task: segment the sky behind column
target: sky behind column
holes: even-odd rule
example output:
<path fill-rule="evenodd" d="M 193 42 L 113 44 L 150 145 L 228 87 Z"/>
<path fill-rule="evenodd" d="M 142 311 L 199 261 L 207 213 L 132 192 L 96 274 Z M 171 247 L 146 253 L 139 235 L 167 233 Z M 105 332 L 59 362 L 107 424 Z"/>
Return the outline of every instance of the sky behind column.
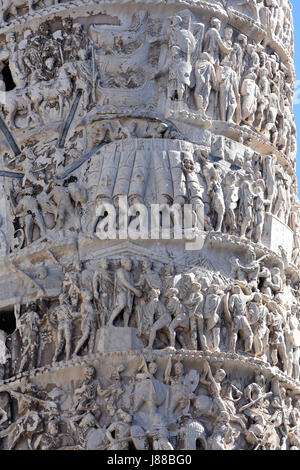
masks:
<path fill-rule="evenodd" d="M 296 81 L 295 86 L 294 109 L 298 135 L 297 142 L 297 168 L 298 190 L 298 194 L 300 199 L 300 139 L 300 0 L 291 0 L 293 8 L 294 25 L 295 41 L 295 57 Z"/>

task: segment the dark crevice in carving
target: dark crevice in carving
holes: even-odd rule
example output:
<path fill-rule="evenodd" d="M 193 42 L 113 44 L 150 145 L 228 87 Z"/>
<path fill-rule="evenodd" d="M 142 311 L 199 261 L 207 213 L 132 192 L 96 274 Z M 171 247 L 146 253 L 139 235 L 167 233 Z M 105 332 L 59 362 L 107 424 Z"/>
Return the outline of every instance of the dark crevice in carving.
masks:
<path fill-rule="evenodd" d="M 12 334 L 15 330 L 16 328 L 16 324 L 15 317 L 13 311 L 2 311 L 4 312 L 0 312 L 0 330 L 5 331 L 8 335 Z"/>
<path fill-rule="evenodd" d="M 2 71 L 3 79 L 4 82 L 6 87 L 6 91 L 10 91 L 16 88 L 16 84 L 14 83 L 9 65 L 9 64 L 10 63 L 6 64 Z"/>

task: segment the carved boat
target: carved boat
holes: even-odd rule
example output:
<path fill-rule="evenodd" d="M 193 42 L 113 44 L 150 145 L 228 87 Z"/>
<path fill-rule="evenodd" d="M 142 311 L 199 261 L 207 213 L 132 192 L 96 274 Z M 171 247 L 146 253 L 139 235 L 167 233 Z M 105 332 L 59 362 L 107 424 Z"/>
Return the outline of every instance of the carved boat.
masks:
<path fill-rule="evenodd" d="M 95 60 L 97 65 L 100 72 L 115 73 L 126 72 L 128 69 L 133 70 L 146 66 L 148 58 L 149 48 L 149 42 L 144 42 L 138 49 L 131 54 L 123 55 L 104 55 L 100 53 L 95 52 Z"/>

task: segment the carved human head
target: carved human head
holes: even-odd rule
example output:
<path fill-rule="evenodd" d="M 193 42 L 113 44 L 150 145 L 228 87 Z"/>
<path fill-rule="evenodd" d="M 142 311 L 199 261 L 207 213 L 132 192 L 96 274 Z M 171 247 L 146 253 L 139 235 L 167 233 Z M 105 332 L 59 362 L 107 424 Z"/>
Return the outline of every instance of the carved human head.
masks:
<path fill-rule="evenodd" d="M 131 271 L 132 267 L 132 262 L 130 258 L 122 258 L 120 263 L 121 265 L 121 267 L 125 268 L 127 271 Z"/>
<path fill-rule="evenodd" d="M 156 362 L 153 361 L 149 363 L 148 369 L 150 373 L 150 374 L 155 375 L 157 371 L 157 369 L 158 367 Z"/>
<path fill-rule="evenodd" d="M 273 267 L 271 270 L 272 277 L 273 276 L 281 275 L 280 274 L 280 268 L 278 267 Z"/>
<path fill-rule="evenodd" d="M 143 260 L 141 264 L 142 272 L 144 272 L 148 269 L 151 268 L 152 264 L 151 261 L 147 260 Z"/>
<path fill-rule="evenodd" d="M 254 298 L 253 296 L 253 301 L 259 304 L 263 303 L 262 302 L 262 295 L 259 293 L 255 293 Z"/>
<path fill-rule="evenodd" d="M 175 363 L 174 367 L 174 371 L 176 376 L 182 376 L 184 373 L 184 368 L 183 364 L 179 361 Z"/>
<path fill-rule="evenodd" d="M 93 296 L 89 290 L 85 289 L 84 288 L 81 292 L 82 298 L 85 300 L 92 301 L 93 297 Z"/>
<path fill-rule="evenodd" d="M 239 34 L 237 38 L 237 40 L 241 43 L 243 48 L 245 48 L 247 44 L 247 36 L 246 36 L 243 34 Z"/>
<path fill-rule="evenodd" d="M 160 290 L 156 289 L 151 289 L 148 294 L 148 297 L 149 301 L 156 299 L 158 299 L 160 295 Z"/>
<path fill-rule="evenodd" d="M 179 292 L 178 289 L 174 288 L 171 288 L 167 290 L 165 294 L 165 298 L 166 297 L 168 298 L 175 297 L 177 296 Z"/>
<path fill-rule="evenodd" d="M 94 378 L 96 373 L 96 371 L 94 367 L 92 366 L 86 366 L 84 372 L 85 378 L 89 380 Z"/>
<path fill-rule="evenodd" d="M 233 29 L 230 27 L 225 27 L 224 30 L 224 36 L 226 40 L 231 40 L 232 38 L 233 33 Z"/>
<path fill-rule="evenodd" d="M 265 378 L 262 373 L 261 375 L 260 373 L 259 375 L 259 373 L 255 375 L 255 383 L 261 387 L 264 387 L 265 385 Z"/>
<path fill-rule="evenodd" d="M 99 267 L 105 269 L 105 270 L 108 269 L 108 262 L 106 258 L 102 258 L 101 260 L 100 258 L 98 265 L 99 263 Z"/>
<path fill-rule="evenodd" d="M 214 28 L 218 31 L 220 31 L 221 27 L 221 22 L 218 18 L 214 17 L 213 17 L 210 22 L 211 27 Z"/>
<path fill-rule="evenodd" d="M 246 49 L 248 53 L 248 54 L 252 54 L 255 50 L 255 46 L 254 45 L 249 43 L 247 46 L 247 49 Z"/>
<path fill-rule="evenodd" d="M 233 286 L 231 290 L 232 294 L 241 294 L 242 292 L 241 288 L 239 286 L 235 285 L 236 286 Z"/>
<path fill-rule="evenodd" d="M 224 379 L 226 377 L 226 373 L 225 370 L 222 369 L 218 369 L 215 374 L 214 376 L 216 381 L 217 382 L 221 383 Z"/>
<path fill-rule="evenodd" d="M 197 282 L 193 282 L 191 286 L 191 291 L 194 292 L 200 292 L 202 287 L 201 288 L 201 284 Z"/>
<path fill-rule="evenodd" d="M 182 163 L 184 169 L 188 171 L 194 171 L 194 162 L 192 154 L 191 154 L 187 152 L 183 152 L 183 156 Z"/>
<path fill-rule="evenodd" d="M 173 265 L 169 264 L 164 264 L 163 268 L 163 272 L 164 276 L 170 276 L 174 274 L 174 269 Z"/>
<path fill-rule="evenodd" d="M 185 286 L 190 287 L 194 279 L 194 274 L 192 273 L 187 273 L 183 275 L 183 281 Z"/>
<path fill-rule="evenodd" d="M 215 284 L 211 284 L 209 288 L 208 289 L 208 293 L 211 294 L 219 294 L 219 286 Z"/>
<path fill-rule="evenodd" d="M 258 181 L 257 179 L 255 186 L 256 192 L 257 194 L 262 193 L 264 193 L 265 189 L 265 184 L 264 180 L 260 179 Z"/>
<path fill-rule="evenodd" d="M 250 249 L 249 248 L 247 255 L 247 262 L 251 263 L 252 262 L 256 260 L 256 256 L 254 250 Z"/>

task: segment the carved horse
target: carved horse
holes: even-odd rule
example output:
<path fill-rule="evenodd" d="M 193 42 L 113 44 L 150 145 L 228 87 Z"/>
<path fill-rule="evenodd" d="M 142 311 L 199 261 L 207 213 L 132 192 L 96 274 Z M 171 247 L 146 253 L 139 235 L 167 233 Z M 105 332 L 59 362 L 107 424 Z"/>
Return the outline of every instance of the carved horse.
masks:
<path fill-rule="evenodd" d="M 58 77 L 48 82 L 42 82 L 36 83 L 28 89 L 28 94 L 32 102 L 35 111 L 44 110 L 48 103 L 58 102 L 59 108 L 59 114 L 62 119 L 63 115 L 63 112 L 65 104 L 70 105 L 70 99 L 73 93 L 73 83 L 70 75 L 74 73 L 69 66 L 69 64 L 66 64 L 59 69 Z"/>

